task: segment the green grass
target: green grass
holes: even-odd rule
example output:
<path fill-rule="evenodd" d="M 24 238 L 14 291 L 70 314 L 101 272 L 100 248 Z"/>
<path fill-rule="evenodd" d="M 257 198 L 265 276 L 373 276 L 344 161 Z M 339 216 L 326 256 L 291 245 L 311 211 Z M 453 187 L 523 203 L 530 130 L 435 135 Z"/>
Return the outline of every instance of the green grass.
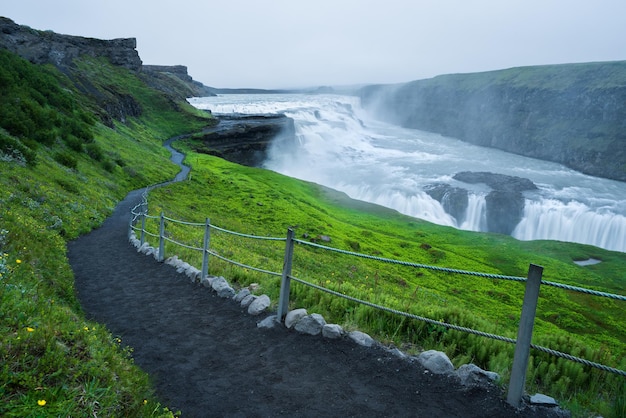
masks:
<path fill-rule="evenodd" d="M 175 415 L 156 399 L 150 378 L 133 363 L 131 348 L 100 324 L 86 320 L 75 294 L 73 275 L 66 256 L 66 242 L 100 225 L 127 192 L 145 185 L 171 179 L 179 169 L 169 162 L 169 154 L 162 146 L 162 141 L 171 136 L 199 129 L 211 121 L 199 118 L 199 113 L 183 103 L 173 104 L 160 94 L 142 84 L 133 74 L 99 59 L 87 58 L 77 63 L 79 70 L 67 77 L 50 67 L 36 66 L 2 51 L 3 66 L 0 72 L 0 106 L 3 113 L 0 122 L 0 239 L 0 417 L 84 416 L 133 416 L 146 417 Z M 123 122 L 109 120 L 111 127 L 99 121 L 104 111 L 92 97 L 83 94 L 74 86 L 86 83 L 105 94 L 124 92 L 137 98 L 143 110 L 141 117 L 129 117 Z M 67 117 L 77 117 L 83 121 L 79 137 L 67 131 Z M 25 100 L 30 107 L 10 106 L 14 100 Z M 20 79 L 19 83 L 1 83 L 8 75 Z M 47 97 L 40 97 L 35 93 L 43 85 Z M 37 136 L 41 130 L 46 130 L 51 136 Z"/>
<path fill-rule="evenodd" d="M 76 297 L 72 273 L 66 257 L 66 242 L 100 225 L 127 191 L 172 178 L 178 169 L 170 163 L 161 142 L 171 136 L 197 131 L 211 121 L 187 104 L 171 101 L 129 72 L 96 58 L 82 58 L 67 76 L 49 67 L 36 66 L 9 54 L 3 54 L 0 79 L 0 231 L 0 416 L 174 416 L 155 399 L 150 378 L 132 363 L 132 350 L 102 325 L 86 320 Z M 254 235 L 282 236 L 292 227 L 300 240 L 329 235 L 329 246 L 379 256 L 469 270 L 524 276 L 530 262 L 545 266 L 545 279 L 619 293 L 624 289 L 625 255 L 587 246 L 541 241 L 524 243 L 499 235 L 470 233 L 433 225 L 375 205 L 352 201 L 340 193 L 263 170 L 243 167 L 209 156 L 190 154 L 188 160 L 194 167 L 191 180 L 152 192 L 149 200 L 154 215 L 163 210 L 168 216 L 201 223 L 207 215 L 215 225 Z M 294 276 L 366 300 L 448 322 L 514 337 L 524 288 L 518 284 L 377 263 L 298 245 L 294 257 Z M 513 347 L 374 311 L 293 283 L 291 307 L 304 307 L 350 329 L 358 328 L 413 353 L 426 347 L 445 350 L 457 365 L 471 361 L 502 374 L 506 379 Z M 544 287 L 534 342 L 624 369 L 625 308 L 616 303 Z M 527 391 L 543 390 L 563 401 L 581 416 L 593 410 L 606 416 L 619 416 L 624 407 L 623 379 L 546 356 L 534 354 L 527 384 Z M 282 268 L 284 243 L 252 240 L 214 232 L 211 246 L 224 256 L 277 272 Z M 242 286 L 255 282 L 276 302 L 279 278 L 232 266 L 211 258 L 211 273 L 220 274 Z M 141 108 L 141 116 L 114 120 L 108 117 L 101 103 L 130 95 Z M 193 245 L 202 246 L 202 228 L 168 227 L 168 234 Z M 166 252 L 198 264 L 198 254 L 167 245 Z M 602 260 L 597 266 L 578 267 L 571 261 L 591 257 Z M 16 99 L 26 102 L 25 106 L 12 106 Z M 36 94 L 43 85 L 47 95 Z"/>
<path fill-rule="evenodd" d="M 152 191 L 150 195 L 151 215 L 163 212 L 169 217 L 202 224 L 207 216 L 213 224 L 233 231 L 260 236 L 284 237 L 288 228 L 293 228 L 298 239 L 308 240 L 324 234 L 332 239 L 328 246 L 377 256 L 451 268 L 525 277 L 530 263 L 545 267 L 543 279 L 615 293 L 623 293 L 626 255 L 589 246 L 548 241 L 521 242 L 502 235 L 473 233 L 434 225 L 379 206 L 351 200 L 341 193 L 264 170 L 240 166 L 206 155 L 188 154 L 187 162 L 193 166 L 191 180 Z M 295 248 L 293 276 L 368 301 L 430 318 L 515 338 L 524 290 L 523 284 L 379 263 L 299 245 Z M 365 330 L 381 340 L 414 351 L 431 347 L 445 351 L 456 365 L 472 362 L 501 374 L 504 383 L 508 382 L 513 346 L 402 318 L 358 305 L 294 283 L 292 287 L 291 308 L 303 307 L 347 328 Z M 626 312 L 622 303 L 542 286 L 533 343 L 548 347 L 625 370 Z M 607 414 L 622 378 L 533 351 L 526 390 L 547 392 L 561 400 Z M 254 267 L 281 272 L 285 242 L 260 241 L 237 237 L 214 230 L 211 235 L 211 248 L 221 255 Z M 210 262 L 210 273 L 225 276 L 242 287 L 254 282 L 277 303 L 280 278 L 227 264 L 213 257 Z M 168 237 L 202 248 L 203 228 L 167 224 Z M 166 256 L 176 255 L 200 268 L 200 253 L 167 243 Z M 586 267 L 577 266 L 573 261 L 590 257 L 601 259 L 603 263 Z M 156 233 L 158 223 L 152 220 L 147 227 Z M 178 144 L 187 153 L 190 147 Z"/>

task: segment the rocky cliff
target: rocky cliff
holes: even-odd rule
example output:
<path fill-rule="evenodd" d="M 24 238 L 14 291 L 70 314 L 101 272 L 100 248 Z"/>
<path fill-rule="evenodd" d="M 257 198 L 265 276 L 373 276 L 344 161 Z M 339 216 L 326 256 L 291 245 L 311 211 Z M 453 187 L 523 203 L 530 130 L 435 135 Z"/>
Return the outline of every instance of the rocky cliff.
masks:
<path fill-rule="evenodd" d="M 435 132 L 479 145 L 492 147 L 518 154 L 559 163 L 591 175 L 626 181 L 626 61 L 616 62 L 527 67 L 481 73 L 448 75 L 396 85 L 367 86 L 359 91 L 364 107 L 378 115 L 381 119 L 406 127 Z"/>
<path fill-rule="evenodd" d="M 51 64 L 67 75 L 82 92 L 95 99 L 99 108 L 96 112 L 101 120 L 108 126 L 113 126 L 113 120 L 125 122 L 127 118 L 141 115 L 142 110 L 135 98 L 122 91 L 116 85 L 96 86 L 77 69 L 75 60 L 90 57 L 108 60 L 111 64 L 123 67 L 137 74 L 145 83 L 167 95 L 171 100 L 173 106 L 189 97 L 213 95 L 212 91 L 201 83 L 194 80 L 189 75 L 185 66 L 144 66 L 136 49 L 136 38 L 126 38 L 106 40 L 59 34 L 49 31 L 36 30 L 24 25 L 20 25 L 5 17 L 0 17 L 0 47 L 8 50 L 35 64 Z"/>
<path fill-rule="evenodd" d="M 162 91 L 169 95 L 182 99 L 193 97 L 200 97 L 215 96 L 214 90 L 195 80 L 189 75 L 187 67 L 183 65 L 168 66 L 162 65 L 142 65 L 142 76 L 147 83 L 153 87 Z"/>
<path fill-rule="evenodd" d="M 265 115 L 240 115 L 234 114 L 220 116 L 216 125 L 207 128 L 200 134 L 195 135 L 188 141 L 194 151 L 217 156 L 239 164 L 256 167 L 260 167 L 266 159 L 269 145 L 276 141 L 284 141 L 288 144 L 293 144 L 295 140 L 295 128 L 293 119 L 281 114 L 275 115 L 271 114 Z"/>
<path fill-rule="evenodd" d="M 94 57 L 106 57 L 112 64 L 122 66 L 134 71 L 139 71 L 142 66 L 142 62 L 136 50 L 136 38 L 125 38 L 109 40 L 104 40 L 59 34 L 49 31 L 42 31 L 33 29 L 27 26 L 19 25 L 7 18 L 0 16 L 0 47 L 7 49 L 36 64 L 43 64 L 50 63 L 62 69 L 70 67 L 74 59 L 82 55 L 88 55 Z"/>

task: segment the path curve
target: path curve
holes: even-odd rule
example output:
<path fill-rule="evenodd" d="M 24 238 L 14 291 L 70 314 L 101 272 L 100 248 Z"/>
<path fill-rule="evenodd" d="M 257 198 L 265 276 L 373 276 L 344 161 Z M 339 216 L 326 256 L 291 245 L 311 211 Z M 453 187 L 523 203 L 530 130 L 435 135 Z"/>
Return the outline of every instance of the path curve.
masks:
<path fill-rule="evenodd" d="M 455 380 L 426 373 L 420 365 L 397 358 L 381 348 L 364 348 L 346 339 L 332 340 L 299 334 L 280 326 L 273 329 L 257 328 L 257 322 L 266 317 L 251 317 L 234 301 L 218 298 L 214 292 L 194 283 L 171 267 L 137 252 L 128 240 L 127 231 L 131 208 L 140 202 L 142 189 L 128 194 L 101 227 L 69 243 L 67 247 L 79 300 L 88 318 L 106 325 L 109 330 L 134 349 L 134 361 L 153 378 L 159 399 L 172 410 L 181 410 L 183 417 L 358 417 L 552 417 L 545 409 L 526 408 L 519 412 L 506 404 L 499 389 L 463 388 Z"/>

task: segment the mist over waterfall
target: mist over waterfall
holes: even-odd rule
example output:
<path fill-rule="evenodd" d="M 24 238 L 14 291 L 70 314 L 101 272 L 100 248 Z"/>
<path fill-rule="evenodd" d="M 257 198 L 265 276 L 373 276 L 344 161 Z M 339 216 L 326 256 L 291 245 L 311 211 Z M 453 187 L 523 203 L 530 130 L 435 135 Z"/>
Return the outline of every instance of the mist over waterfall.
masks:
<path fill-rule="evenodd" d="M 292 177 L 317 183 L 344 192 L 353 198 L 386 206 L 405 214 L 435 223 L 473 231 L 488 231 L 497 211 L 489 210 L 488 196 L 492 189 L 483 183 L 470 184 L 453 178 L 458 172 L 486 172 L 529 179 L 537 186 L 537 190 L 526 190 L 520 198 L 521 208 L 518 222 L 510 227 L 511 235 L 520 240 L 547 239 L 585 243 L 612 250 L 626 252 L 626 183 L 587 176 L 557 164 L 520 156 L 493 149 L 475 146 L 455 139 L 428 132 L 402 128 L 377 121 L 362 109 L 357 97 L 333 95 L 230 95 L 189 99 L 191 104 L 201 109 L 210 109 L 215 115 L 235 113 L 248 114 L 283 113 L 295 120 L 296 142 L 274 141 L 264 167 Z"/>

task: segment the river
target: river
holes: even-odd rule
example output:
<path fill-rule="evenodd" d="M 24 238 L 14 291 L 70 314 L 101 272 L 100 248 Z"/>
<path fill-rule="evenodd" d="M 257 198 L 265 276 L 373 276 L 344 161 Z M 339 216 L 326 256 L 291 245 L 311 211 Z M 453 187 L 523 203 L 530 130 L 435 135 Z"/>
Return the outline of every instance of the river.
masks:
<path fill-rule="evenodd" d="M 294 119 L 297 139 L 295 145 L 277 141 L 270 149 L 265 168 L 296 178 L 321 184 L 344 192 L 353 198 L 383 205 L 405 214 L 435 223 L 473 231 L 485 231 L 485 197 L 490 190 L 487 186 L 462 183 L 452 178 L 455 173 L 463 171 L 490 172 L 531 179 L 537 186 L 537 190 L 524 192 L 525 203 L 521 220 L 510 235 L 521 240 L 546 239 L 585 243 L 611 250 L 626 252 L 626 183 L 589 176 L 555 163 L 524 157 L 490 148 L 480 147 L 434 133 L 403 128 L 378 121 L 361 108 L 358 97 L 334 95 L 273 94 L 269 95 L 228 95 L 188 99 L 198 109 L 210 109 L 215 115 L 235 113 L 249 114 L 282 113 Z M 445 183 L 470 190 L 465 215 L 458 219 L 446 212 L 441 204 L 426 193 L 424 187 L 434 183 Z"/>

